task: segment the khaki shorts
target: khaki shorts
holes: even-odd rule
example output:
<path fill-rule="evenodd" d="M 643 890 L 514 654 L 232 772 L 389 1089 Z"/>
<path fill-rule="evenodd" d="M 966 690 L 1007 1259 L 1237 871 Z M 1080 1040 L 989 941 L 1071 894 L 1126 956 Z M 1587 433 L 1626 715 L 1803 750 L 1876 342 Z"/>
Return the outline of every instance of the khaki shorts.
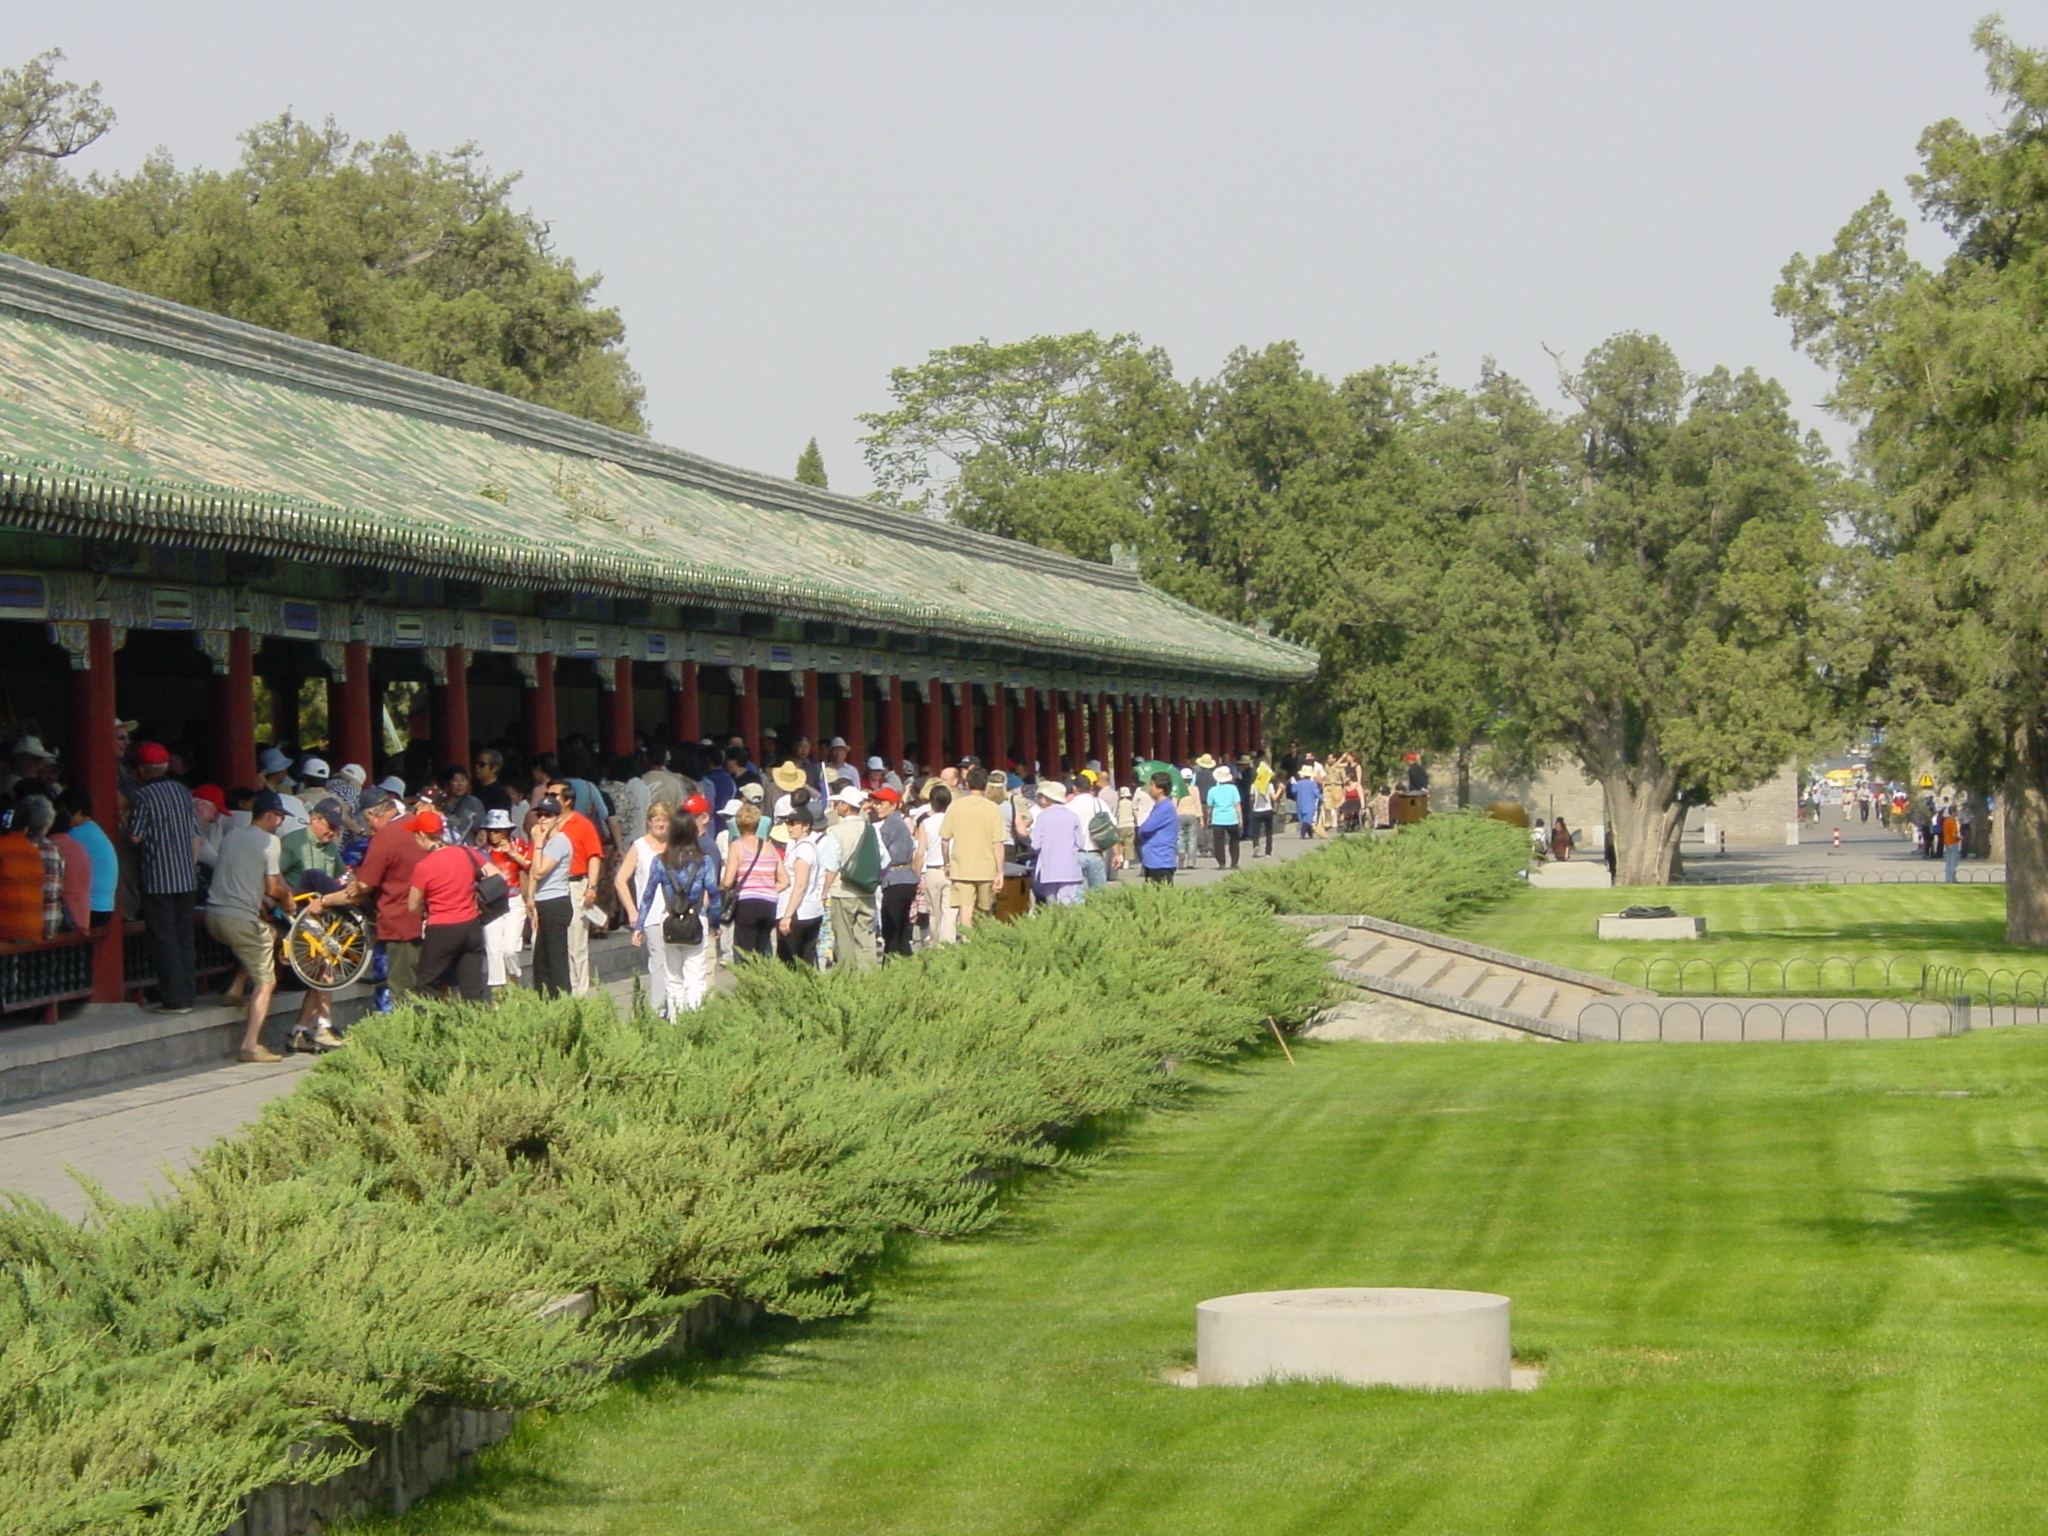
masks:
<path fill-rule="evenodd" d="M 252 986 L 261 987 L 271 985 L 275 981 L 276 933 L 268 924 L 259 920 L 236 917 L 209 910 L 204 918 L 210 935 L 229 949 L 238 963 L 249 975 Z"/>
<path fill-rule="evenodd" d="M 994 906 L 993 880 L 980 881 L 953 879 L 951 883 L 951 898 L 953 906 L 963 909 L 971 907 L 978 913 L 992 913 Z"/>

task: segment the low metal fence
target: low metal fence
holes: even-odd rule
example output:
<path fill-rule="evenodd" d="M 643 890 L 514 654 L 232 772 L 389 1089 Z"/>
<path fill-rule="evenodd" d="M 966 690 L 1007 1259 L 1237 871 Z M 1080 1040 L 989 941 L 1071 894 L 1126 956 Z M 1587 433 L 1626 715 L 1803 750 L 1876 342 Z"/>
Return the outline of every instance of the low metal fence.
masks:
<path fill-rule="evenodd" d="M 1687 869 L 1671 883 L 1680 885 L 1761 884 L 1826 884 L 1851 885 L 1935 884 L 1946 883 L 1945 871 L 1939 862 L 1930 862 L 1924 870 L 1788 870 L 1784 871 L 1765 869 L 1726 871 Z M 1960 868 L 1955 884 L 2007 884 L 2006 869 L 2002 866 L 1983 868 Z"/>
<path fill-rule="evenodd" d="M 1926 993 L 1926 965 L 1910 957 L 1853 956 L 1797 957 L 1787 960 L 1659 956 L 1646 958 L 1622 957 L 1613 962 L 1612 979 L 1659 993 L 1743 997 L 1761 994 L 1823 996 L 1840 993 Z"/>
<path fill-rule="evenodd" d="M 2041 1011 L 2048 1003 L 2048 971 L 2010 967 L 1928 966 L 1920 988 L 1923 998 L 1995 1008 Z"/>
<path fill-rule="evenodd" d="M 1581 1040 L 1600 1042 L 1734 1043 L 1738 1042 L 1909 1039 L 1950 1035 L 1971 1027 L 1968 1010 L 1929 999 L 1798 999 L 1650 998 L 1588 1002 L 1575 1021 Z"/>

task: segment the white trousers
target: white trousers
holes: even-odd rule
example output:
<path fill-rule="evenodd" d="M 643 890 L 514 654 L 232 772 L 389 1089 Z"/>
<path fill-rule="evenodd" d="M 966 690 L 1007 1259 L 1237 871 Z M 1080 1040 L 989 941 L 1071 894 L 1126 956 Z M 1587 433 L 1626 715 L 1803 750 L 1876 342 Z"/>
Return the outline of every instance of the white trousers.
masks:
<path fill-rule="evenodd" d="M 522 974 L 520 956 L 527 915 L 524 906 L 515 899 L 507 912 L 484 926 L 487 986 L 501 987 Z"/>
<path fill-rule="evenodd" d="M 951 897 L 950 880 L 943 870 L 925 870 L 920 877 L 930 914 L 932 943 L 951 943 L 958 939 L 958 914 Z"/>
<path fill-rule="evenodd" d="M 590 940 L 593 931 L 584 916 L 584 896 L 589 884 L 588 879 L 572 878 L 569 882 L 572 915 L 567 937 L 571 992 L 580 995 L 590 991 Z"/>
<path fill-rule="evenodd" d="M 712 948 L 708 935 L 704 942 L 689 946 L 665 944 L 660 938 L 659 923 L 651 921 L 644 938 L 647 957 L 649 1003 L 664 1017 L 673 1023 L 682 1013 L 701 1007 L 708 991 L 712 964 Z"/>

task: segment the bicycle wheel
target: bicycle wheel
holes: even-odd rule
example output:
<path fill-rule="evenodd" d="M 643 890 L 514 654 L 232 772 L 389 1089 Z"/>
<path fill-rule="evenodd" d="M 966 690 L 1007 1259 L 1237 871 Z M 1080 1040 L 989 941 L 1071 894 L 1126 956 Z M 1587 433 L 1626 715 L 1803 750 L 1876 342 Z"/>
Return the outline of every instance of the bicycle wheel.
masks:
<path fill-rule="evenodd" d="M 291 969 L 307 986 L 319 990 L 335 990 L 355 982 L 369 966 L 372 951 L 360 919 L 354 913 L 335 911 L 304 914 L 294 922 L 287 936 L 286 953 Z"/>

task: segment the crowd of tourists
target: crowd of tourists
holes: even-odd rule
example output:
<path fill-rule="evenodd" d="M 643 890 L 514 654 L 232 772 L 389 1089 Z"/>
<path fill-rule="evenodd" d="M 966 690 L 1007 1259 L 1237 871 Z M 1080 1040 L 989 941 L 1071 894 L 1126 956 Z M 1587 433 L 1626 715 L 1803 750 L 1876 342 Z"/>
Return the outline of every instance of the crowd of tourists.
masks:
<path fill-rule="evenodd" d="M 278 983 L 278 938 L 291 911 L 351 908 L 374 924 L 374 1004 L 383 1009 L 412 994 L 483 1000 L 513 984 L 560 996 L 593 989 L 592 941 L 616 932 L 644 954 L 650 1000 L 668 1018 L 701 1005 L 717 967 L 772 959 L 793 965 L 865 967 L 956 940 L 976 922 L 1079 901 L 1120 878 L 1165 882 L 1205 861 L 1225 870 L 1273 852 L 1277 824 L 1306 839 L 1391 822 L 1392 789 L 1368 792 L 1354 760 L 1302 753 L 1111 764 L 929 763 L 912 746 L 903 761 L 851 761 L 846 742 L 710 740 L 679 746 L 645 740 L 634 754 L 601 760 L 581 737 L 528 761 L 495 746 L 437 770 L 419 751 L 368 767 L 266 745 L 257 758 L 261 783 L 230 788 L 202 779 L 180 750 L 118 721 L 118 836 L 108 837 L 78 781 L 32 731 L 16 738 L 0 788 L 0 943 L 32 943 L 140 918 L 163 1012 L 189 1013 L 197 995 L 197 934 L 202 927 L 236 963 L 226 996 L 246 1008 L 243 1061 L 282 1061 L 260 1038 Z M 291 1025 L 287 1049 L 319 1051 L 343 1044 L 330 993 L 308 990 Z"/>

